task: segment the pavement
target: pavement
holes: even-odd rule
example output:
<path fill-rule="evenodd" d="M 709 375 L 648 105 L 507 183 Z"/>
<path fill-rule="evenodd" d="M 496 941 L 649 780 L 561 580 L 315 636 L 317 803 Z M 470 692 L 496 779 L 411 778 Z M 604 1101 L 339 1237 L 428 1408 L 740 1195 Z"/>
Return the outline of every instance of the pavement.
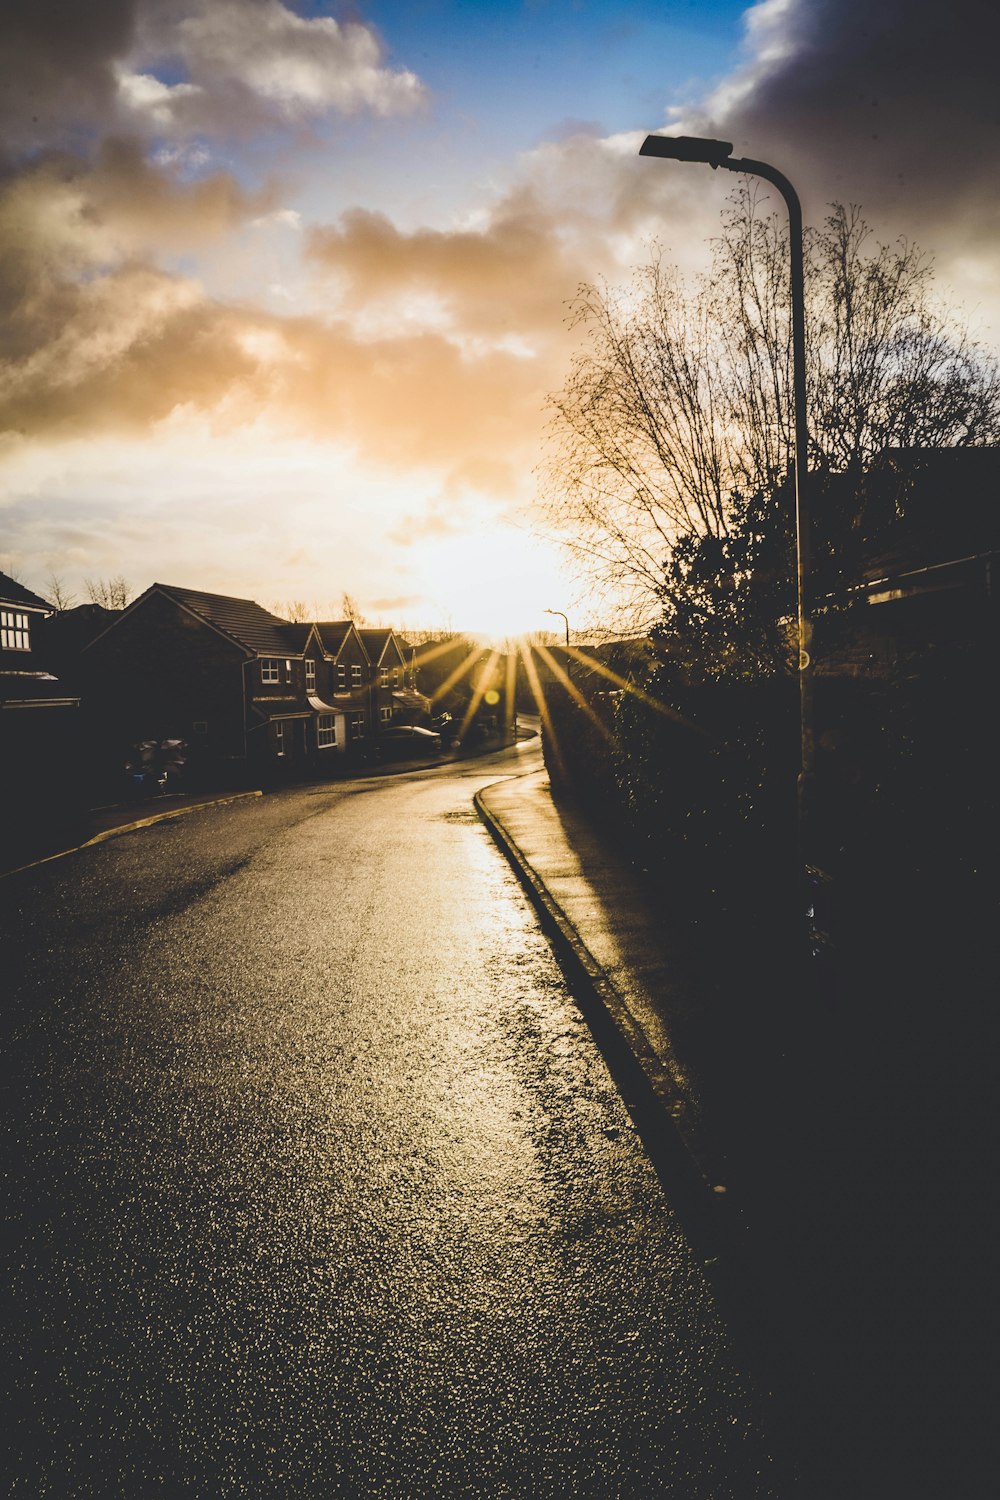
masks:
<path fill-rule="evenodd" d="M 242 800 L 262 797 L 262 792 L 256 789 L 242 791 L 220 790 L 197 793 L 175 793 L 156 797 L 144 803 L 109 804 L 89 810 L 74 840 L 69 841 L 56 835 L 50 846 L 42 845 L 31 857 L 6 868 L 0 868 L 0 879 L 19 871 L 62 858 L 80 849 L 103 842 L 110 838 L 206 808 L 222 806 Z"/>
<path fill-rule="evenodd" d="M 696 931 L 683 895 L 630 864 L 613 841 L 570 804 L 553 800 L 546 771 L 498 782 L 478 794 L 476 807 L 536 908 L 685 1227 L 765 1384 L 778 1391 L 790 1430 L 797 1435 L 810 1500 L 959 1495 L 979 1500 L 993 1465 L 988 1370 L 991 1233 L 983 1198 L 983 1145 L 971 1139 L 970 1069 L 953 1042 L 948 1060 L 958 1079 L 953 1089 L 941 1072 L 940 984 L 918 974 L 891 999 L 899 1024 L 873 1022 L 888 1006 L 885 979 L 869 979 L 839 1013 L 825 1009 L 804 975 L 768 948 L 709 921 Z M 905 941 L 884 941 L 886 965 L 901 969 Z M 971 964 L 954 996 L 977 996 Z"/>
<path fill-rule="evenodd" d="M 639 1068 L 629 1087 L 668 1122 L 686 1161 L 684 1186 L 710 1261 L 722 1256 L 742 1217 L 741 1152 L 727 1134 L 734 1125 L 744 1136 L 750 1123 L 740 1117 L 731 1077 L 735 1065 L 747 1079 L 752 1072 L 754 1094 L 790 1087 L 789 1071 L 763 1022 L 755 1020 L 753 1045 L 740 1025 L 733 1036 L 732 1000 L 719 973 L 706 965 L 702 942 L 688 930 L 679 909 L 672 915 L 669 893 L 651 883 L 578 809 L 553 799 L 545 770 L 491 784 L 476 797 L 476 806 L 494 838 L 518 874 L 591 1016 L 603 1025 L 619 1056 L 629 1056 Z M 723 1087 L 727 1095 L 724 1123 L 718 1108 Z"/>

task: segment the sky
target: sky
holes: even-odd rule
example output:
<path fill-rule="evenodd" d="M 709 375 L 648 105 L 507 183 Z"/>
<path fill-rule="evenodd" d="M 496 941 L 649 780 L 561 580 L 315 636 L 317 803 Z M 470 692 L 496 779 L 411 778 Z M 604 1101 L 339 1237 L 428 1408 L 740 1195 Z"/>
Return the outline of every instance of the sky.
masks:
<path fill-rule="evenodd" d="M 1000 342 L 1000 204 L 994 186 L 1000 119 L 993 59 L 1000 24 L 992 0 L 765 0 L 748 8 L 725 0 L 595 3 L 584 0 L 376 0 L 347 5 L 289 0 L 0 0 L 0 565 L 46 596 L 53 577 L 82 602 L 88 580 L 124 576 L 136 593 L 155 580 L 338 616 L 346 592 L 372 622 L 503 635 L 545 629 L 549 608 L 586 620 L 589 604 L 539 517 L 536 470 L 543 453 L 547 396 L 563 384 L 575 344 L 566 305 L 582 281 L 625 281 L 656 240 L 682 269 L 700 267 L 733 177 L 636 156 L 647 131 L 714 135 L 780 167 L 799 188 L 807 222 L 819 222 L 831 200 L 859 204 L 881 240 L 914 239 L 935 258 L 939 284 L 991 350 Z"/>

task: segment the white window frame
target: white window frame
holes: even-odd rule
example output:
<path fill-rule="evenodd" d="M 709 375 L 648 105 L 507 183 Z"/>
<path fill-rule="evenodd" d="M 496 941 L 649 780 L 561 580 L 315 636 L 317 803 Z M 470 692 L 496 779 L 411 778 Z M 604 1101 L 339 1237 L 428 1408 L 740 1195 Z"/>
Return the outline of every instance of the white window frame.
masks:
<path fill-rule="evenodd" d="M 284 721 L 275 719 L 274 723 L 276 752 L 276 756 L 283 757 L 285 754 L 285 744 Z"/>
<path fill-rule="evenodd" d="M 398 689 L 400 685 L 400 672 L 399 668 L 394 668 L 392 674 L 392 681 L 393 687 Z"/>
<path fill-rule="evenodd" d="M 363 682 L 362 668 L 360 664 L 355 663 L 351 665 L 351 683 L 352 687 L 360 687 Z"/>
<path fill-rule="evenodd" d="M 285 679 L 286 683 L 291 683 L 293 679 L 293 664 L 291 659 L 285 659 Z"/>
<path fill-rule="evenodd" d="M 379 685 L 383 688 L 388 688 L 389 684 L 389 668 L 384 666 L 379 669 Z"/>
<path fill-rule="evenodd" d="M 337 743 L 336 732 L 336 719 L 334 714 L 319 714 L 317 718 L 316 726 L 317 744 L 318 749 L 335 748 Z"/>
<path fill-rule="evenodd" d="M 28 614 L 14 610 L 2 609 L 0 613 L 0 649 L 15 651 L 30 651 L 30 627 Z"/>
<path fill-rule="evenodd" d="M 279 684 L 281 680 L 281 669 L 280 658 L 262 657 L 260 661 L 261 675 L 261 683 L 267 685 Z"/>
<path fill-rule="evenodd" d="M 390 722 L 392 717 L 392 709 L 388 706 L 384 706 L 380 708 L 380 718 L 383 723 Z"/>
<path fill-rule="evenodd" d="M 307 692 L 314 692 L 316 688 L 317 672 L 317 667 L 315 659 L 306 657 L 305 662 L 305 684 Z"/>
<path fill-rule="evenodd" d="M 347 691 L 347 665 L 342 663 L 337 665 L 337 691 Z"/>
<path fill-rule="evenodd" d="M 350 736 L 352 740 L 362 740 L 366 738 L 366 716 L 362 713 L 356 713 L 350 715 Z"/>

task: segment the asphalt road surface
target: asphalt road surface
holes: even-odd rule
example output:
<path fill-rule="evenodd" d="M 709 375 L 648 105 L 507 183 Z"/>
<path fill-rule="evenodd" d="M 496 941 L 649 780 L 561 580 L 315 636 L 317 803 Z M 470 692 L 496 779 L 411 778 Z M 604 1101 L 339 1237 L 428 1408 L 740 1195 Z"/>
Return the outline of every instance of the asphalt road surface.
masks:
<path fill-rule="evenodd" d="M 519 886 L 471 808 L 476 788 L 527 766 L 536 750 L 486 760 L 287 792 L 162 823 L 11 877 L 0 885 L 7 1067 L 5 1116 L 10 1299 L 5 1344 L 13 1386 L 5 1420 L 14 1496 L 52 1496 L 672 1497 L 711 1500 L 785 1494 L 771 1440 L 701 1271 Z"/>

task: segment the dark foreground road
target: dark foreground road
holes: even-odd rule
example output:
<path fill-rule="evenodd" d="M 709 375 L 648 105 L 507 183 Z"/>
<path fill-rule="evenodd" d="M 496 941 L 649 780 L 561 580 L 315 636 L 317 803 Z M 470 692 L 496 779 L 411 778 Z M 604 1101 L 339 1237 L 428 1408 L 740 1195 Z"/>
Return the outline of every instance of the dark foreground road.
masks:
<path fill-rule="evenodd" d="M 10 878 L 0 886 L 8 1064 L 5 1117 L 11 1287 L 5 1344 L 13 1391 L 5 1422 L 15 1496 L 675 1496 L 679 1500 L 734 1500 L 791 1493 L 697 1263 L 520 890 L 471 809 L 473 790 L 522 764 L 504 760 L 286 793 L 161 824 Z"/>

